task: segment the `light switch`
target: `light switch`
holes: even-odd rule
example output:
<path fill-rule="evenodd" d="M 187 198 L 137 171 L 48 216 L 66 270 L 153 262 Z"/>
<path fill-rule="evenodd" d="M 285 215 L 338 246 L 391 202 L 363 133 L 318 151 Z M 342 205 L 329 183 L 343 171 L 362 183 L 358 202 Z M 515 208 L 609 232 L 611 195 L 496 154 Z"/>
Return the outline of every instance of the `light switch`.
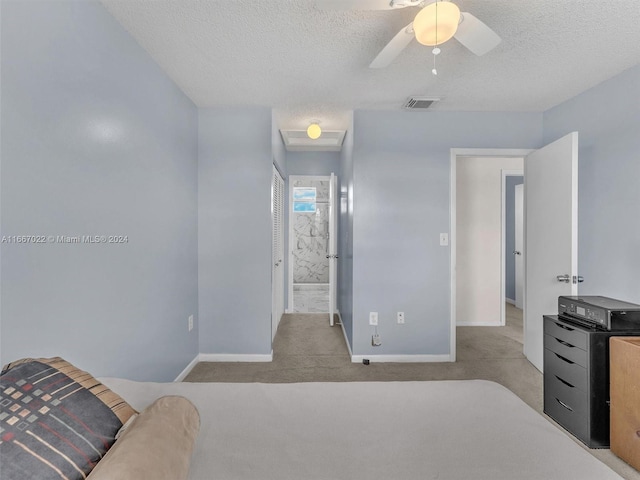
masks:
<path fill-rule="evenodd" d="M 448 233 L 440 233 L 440 246 L 448 246 L 449 244 L 449 238 Z"/>

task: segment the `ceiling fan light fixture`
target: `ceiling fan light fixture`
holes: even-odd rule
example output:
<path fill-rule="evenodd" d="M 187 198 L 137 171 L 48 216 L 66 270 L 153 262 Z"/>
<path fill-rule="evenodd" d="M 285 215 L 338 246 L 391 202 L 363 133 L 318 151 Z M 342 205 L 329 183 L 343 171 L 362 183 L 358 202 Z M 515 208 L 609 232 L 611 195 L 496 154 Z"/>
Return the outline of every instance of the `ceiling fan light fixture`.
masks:
<path fill-rule="evenodd" d="M 318 123 L 314 122 L 309 125 L 307 129 L 307 135 L 310 139 L 314 140 L 318 139 L 321 135 L 322 134 L 322 130 Z"/>
<path fill-rule="evenodd" d="M 454 4 L 448 1 L 436 1 L 423 8 L 416 16 L 413 23 L 413 27 L 416 39 L 420 43 L 424 45 L 431 46 L 439 45 L 451 39 L 456 33 L 460 20 L 460 9 Z"/>

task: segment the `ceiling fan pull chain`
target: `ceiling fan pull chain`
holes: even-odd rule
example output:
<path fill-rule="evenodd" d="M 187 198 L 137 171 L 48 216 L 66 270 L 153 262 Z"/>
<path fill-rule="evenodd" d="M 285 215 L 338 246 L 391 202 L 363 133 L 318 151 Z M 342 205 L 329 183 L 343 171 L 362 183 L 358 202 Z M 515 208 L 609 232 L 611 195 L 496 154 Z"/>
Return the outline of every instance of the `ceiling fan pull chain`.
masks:
<path fill-rule="evenodd" d="M 435 45 L 432 51 L 433 55 L 433 64 L 432 75 L 437 76 L 436 62 L 436 58 L 440 51 L 437 45 L 438 45 L 438 4 L 436 0 L 435 11 Z"/>
<path fill-rule="evenodd" d="M 437 53 L 435 52 L 436 48 L 434 48 L 433 55 L 433 65 L 432 74 L 436 76 L 437 76 L 436 61 Z"/>

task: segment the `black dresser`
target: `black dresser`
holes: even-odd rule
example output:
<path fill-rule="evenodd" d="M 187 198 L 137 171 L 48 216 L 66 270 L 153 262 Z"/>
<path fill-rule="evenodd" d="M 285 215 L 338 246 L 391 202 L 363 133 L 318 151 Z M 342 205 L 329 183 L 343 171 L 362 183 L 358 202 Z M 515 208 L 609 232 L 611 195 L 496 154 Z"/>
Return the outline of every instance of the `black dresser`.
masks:
<path fill-rule="evenodd" d="M 609 337 L 614 336 L 638 336 L 640 331 L 606 331 L 593 329 L 573 323 L 555 316 L 544 316 L 544 412 L 590 448 L 608 448 L 610 443 L 609 392 Z"/>

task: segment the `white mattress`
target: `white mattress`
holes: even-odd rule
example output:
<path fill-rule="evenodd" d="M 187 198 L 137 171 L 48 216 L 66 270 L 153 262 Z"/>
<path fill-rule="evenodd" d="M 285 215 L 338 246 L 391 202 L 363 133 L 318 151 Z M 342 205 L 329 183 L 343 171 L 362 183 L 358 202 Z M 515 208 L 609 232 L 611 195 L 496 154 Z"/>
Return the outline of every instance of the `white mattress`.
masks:
<path fill-rule="evenodd" d="M 481 380 L 461 381 L 265 384 L 255 383 L 143 383 L 104 377 L 103 382 L 140 410 L 161 395 L 184 395 L 199 408 L 202 423 L 195 449 L 189 478 L 193 480 L 306 479 L 390 480 L 465 479 L 598 480 L 621 479 L 618 475 L 579 446 L 563 432 L 505 388 L 495 383 Z"/>

